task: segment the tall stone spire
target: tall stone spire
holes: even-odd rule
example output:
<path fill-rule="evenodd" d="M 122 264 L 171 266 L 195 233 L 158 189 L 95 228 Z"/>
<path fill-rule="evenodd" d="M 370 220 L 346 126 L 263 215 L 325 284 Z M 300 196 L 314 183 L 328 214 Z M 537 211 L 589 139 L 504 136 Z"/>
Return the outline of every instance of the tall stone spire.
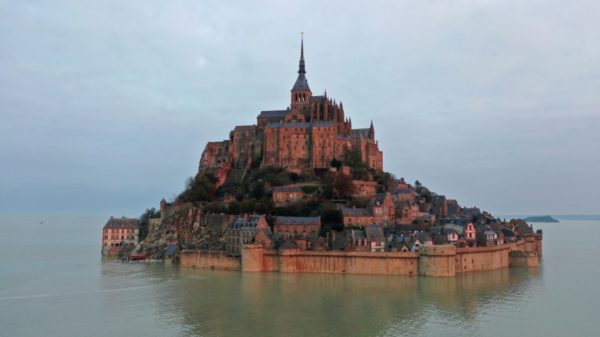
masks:
<path fill-rule="evenodd" d="M 303 33 L 301 33 L 301 54 L 299 64 L 299 68 L 298 73 L 300 74 L 304 74 L 306 73 L 305 68 L 304 52 L 303 47 Z"/>
<path fill-rule="evenodd" d="M 305 68 L 304 52 L 303 43 L 303 34 L 302 32 L 301 41 L 301 48 L 297 80 L 291 90 L 291 104 L 292 110 L 297 109 L 306 110 L 310 102 L 312 95 L 311 91 L 305 76 L 306 71 Z"/>
<path fill-rule="evenodd" d="M 375 134 L 374 127 L 372 119 L 371 122 L 370 127 L 368 133 L 368 138 L 374 140 L 375 138 Z"/>
<path fill-rule="evenodd" d="M 292 91 L 310 91 L 305 75 L 306 73 L 304 56 L 303 41 L 303 34 L 302 32 L 301 41 L 301 50 L 299 63 L 298 76 L 296 81 L 292 89 Z"/>

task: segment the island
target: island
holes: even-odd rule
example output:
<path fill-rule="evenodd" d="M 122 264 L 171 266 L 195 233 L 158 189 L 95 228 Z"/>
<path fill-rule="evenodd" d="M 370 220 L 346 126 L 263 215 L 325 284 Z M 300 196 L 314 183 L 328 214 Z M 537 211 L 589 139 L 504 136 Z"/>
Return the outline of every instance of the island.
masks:
<path fill-rule="evenodd" d="M 434 192 L 417 180 L 413 184 L 384 170 L 383 159 L 373 120 L 368 127 L 357 128 L 347 113 L 343 102 L 330 97 L 326 91 L 316 96 L 308 84 L 302 39 L 296 80 L 291 89 L 289 105 L 281 109 L 259 111 L 255 124 L 234 126 L 224 140 L 208 142 L 201 153 L 197 175 L 187 180 L 185 190 L 172 200 L 161 199 L 159 209 L 150 208 L 138 218 L 110 217 L 103 229 L 102 254 L 117 256 L 124 261 L 156 259 L 177 263 L 182 267 L 236 270 L 246 272 L 333 273 L 396 275 L 453 276 L 462 273 L 512 267 L 537 267 L 542 250 L 542 233 L 520 219 L 502 220 L 479 208 L 463 206 L 456 200 Z"/>
<path fill-rule="evenodd" d="M 523 220 L 528 223 L 559 223 L 559 221 L 549 215 L 544 215 L 546 216 L 531 216 L 527 217 L 524 219 Z"/>

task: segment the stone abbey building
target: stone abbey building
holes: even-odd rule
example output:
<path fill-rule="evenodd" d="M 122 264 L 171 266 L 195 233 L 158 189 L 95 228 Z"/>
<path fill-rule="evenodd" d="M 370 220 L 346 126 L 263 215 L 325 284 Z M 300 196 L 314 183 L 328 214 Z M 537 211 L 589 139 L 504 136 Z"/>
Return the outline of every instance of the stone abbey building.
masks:
<path fill-rule="evenodd" d="M 222 183 L 230 170 L 254 167 L 286 167 L 289 171 L 298 173 L 311 170 L 328 169 L 333 159 L 341 159 L 345 150 L 359 149 L 363 162 L 370 168 L 379 171 L 383 169 L 383 154 L 379 149 L 375 136 L 375 131 L 372 122 L 369 128 L 353 129 L 351 119 L 346 117 L 343 104 L 328 97 L 326 92 L 321 96 L 313 95 L 306 78 L 303 42 L 301 40 L 301 47 L 298 76 L 291 90 L 291 103 L 285 110 L 260 111 L 255 125 L 246 125 L 236 126 L 230 133 L 228 140 L 208 143 L 203 151 L 200 162 L 200 170 L 209 169 L 216 173 Z"/>

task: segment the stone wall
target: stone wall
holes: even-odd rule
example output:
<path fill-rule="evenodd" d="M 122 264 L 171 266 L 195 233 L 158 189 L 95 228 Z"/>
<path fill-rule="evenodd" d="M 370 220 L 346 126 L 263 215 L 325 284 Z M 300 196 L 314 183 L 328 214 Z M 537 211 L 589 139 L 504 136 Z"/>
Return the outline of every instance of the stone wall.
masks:
<path fill-rule="evenodd" d="M 477 247 L 457 248 L 452 245 L 440 245 L 422 246 L 419 253 L 384 252 L 305 251 L 297 249 L 267 250 L 260 245 L 254 244 L 244 245 L 241 259 L 228 256 L 223 251 L 182 251 L 180 258 L 181 266 L 188 267 L 238 270 L 246 272 L 322 273 L 386 275 L 414 275 L 444 277 L 454 276 L 459 273 L 482 271 L 506 268 L 510 266 L 521 267 L 536 267 L 539 263 L 539 255 L 536 249 L 541 247 L 539 237 L 529 241 L 525 240 L 514 243 L 490 247 Z"/>
<path fill-rule="evenodd" d="M 510 267 L 539 267 L 539 256 L 536 252 L 532 251 L 513 251 L 509 253 Z"/>
<path fill-rule="evenodd" d="M 293 273 L 338 273 L 392 275 L 417 275 L 418 253 L 410 253 L 394 252 L 387 253 L 328 251 L 303 251 L 296 249 L 288 249 L 279 251 L 267 250 L 255 245 L 246 245 L 242 254 L 242 271 L 273 271 Z"/>
<path fill-rule="evenodd" d="M 229 256 L 223 251 L 199 250 L 184 250 L 180 252 L 179 258 L 179 262 L 182 267 L 200 268 L 207 269 L 238 270 L 240 270 L 240 259 Z"/>
<path fill-rule="evenodd" d="M 457 255 L 455 246 L 448 244 L 446 245 L 433 245 L 420 247 L 419 252 L 419 275 L 424 276 L 454 276 L 456 272 L 455 259 Z"/>
<path fill-rule="evenodd" d="M 501 246 L 485 247 L 478 247 L 456 248 L 455 264 L 455 269 L 456 273 L 467 272 L 491 270 L 509 267 L 509 252 L 511 249 L 510 245 L 499 245 Z"/>

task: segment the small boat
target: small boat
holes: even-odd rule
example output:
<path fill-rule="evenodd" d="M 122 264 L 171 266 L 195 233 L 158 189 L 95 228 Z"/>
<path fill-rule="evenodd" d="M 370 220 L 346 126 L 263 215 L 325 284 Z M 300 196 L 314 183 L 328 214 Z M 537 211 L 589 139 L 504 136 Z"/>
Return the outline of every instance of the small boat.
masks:
<path fill-rule="evenodd" d="M 129 259 L 131 261 L 144 261 L 146 260 L 146 256 L 143 254 L 139 254 L 141 255 L 131 255 Z"/>

